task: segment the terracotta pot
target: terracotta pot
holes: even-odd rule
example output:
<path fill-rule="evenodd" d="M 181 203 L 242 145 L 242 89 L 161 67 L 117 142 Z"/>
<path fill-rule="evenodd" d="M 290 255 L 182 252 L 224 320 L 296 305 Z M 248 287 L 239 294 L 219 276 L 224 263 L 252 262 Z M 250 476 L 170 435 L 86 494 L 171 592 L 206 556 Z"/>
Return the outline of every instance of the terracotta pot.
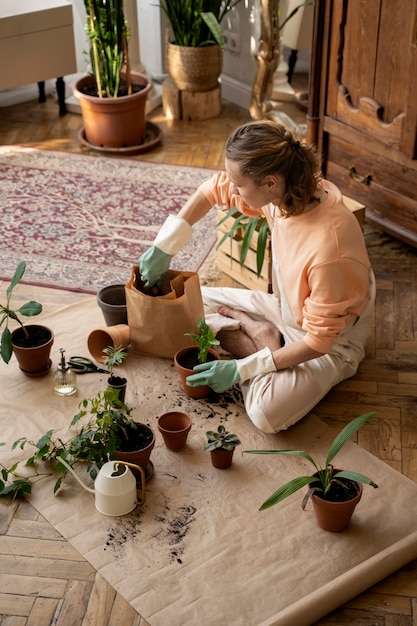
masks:
<path fill-rule="evenodd" d="M 125 348 L 129 345 L 130 339 L 130 330 L 128 325 L 122 324 L 111 326 L 104 328 L 96 329 L 90 332 L 87 342 L 89 351 L 93 358 L 98 362 L 103 363 L 106 357 L 103 353 L 103 349 L 115 345 L 121 346 Z"/>
<path fill-rule="evenodd" d="M 164 414 L 158 418 L 158 428 L 163 438 L 167 448 L 173 450 L 179 450 L 185 446 L 188 435 L 192 426 L 192 421 L 190 417 L 184 413 L 178 412 L 170 412 L 165 414 Z"/>
<path fill-rule="evenodd" d="M 131 451 L 120 450 L 116 450 L 114 454 L 115 459 L 139 465 L 145 471 L 145 478 L 149 478 L 152 473 L 150 469 L 150 456 L 155 444 L 155 435 L 152 429 L 144 423 L 137 423 L 137 431 L 132 431 L 132 436 L 131 447 L 134 447 L 135 434 L 140 438 L 143 434 L 150 441 L 145 447 L 136 449 Z M 138 482 L 141 481 L 141 475 L 139 471 L 134 468 L 131 468 Z"/>
<path fill-rule="evenodd" d="M 92 76 L 85 76 L 78 80 L 74 87 L 74 94 L 78 99 L 81 109 L 86 139 L 93 146 L 105 148 L 124 148 L 142 145 L 146 131 L 146 105 L 147 97 L 152 85 L 145 75 L 135 73 L 131 73 L 133 84 L 142 87 L 140 91 L 116 98 L 100 98 L 96 96 L 88 95 L 83 90 L 95 84 Z"/>
<path fill-rule="evenodd" d="M 40 325 L 27 325 L 25 327 L 31 338 L 30 342 L 28 343 L 23 329 L 19 327 L 12 332 L 12 340 L 13 350 L 22 372 L 29 377 L 37 377 L 45 375 L 49 370 L 52 364 L 50 357 L 51 348 L 54 341 L 54 335 L 51 329 Z M 36 338 L 37 334 L 40 337 Z"/>
<path fill-rule="evenodd" d="M 350 522 L 353 513 L 362 496 L 363 488 L 362 483 L 357 483 L 353 481 L 357 487 L 357 495 L 352 499 L 344 502 L 340 501 L 336 502 L 325 500 L 314 493 L 311 497 L 312 502 L 318 525 L 323 529 L 332 532 L 340 532 L 346 529 Z"/>
<path fill-rule="evenodd" d="M 232 463 L 232 460 L 235 448 L 231 449 L 233 450 L 228 450 L 218 449 L 210 451 L 212 466 L 218 469 L 226 469 L 230 467 Z"/>
<path fill-rule="evenodd" d="M 195 373 L 192 369 L 182 366 L 181 361 L 186 355 L 193 354 L 195 355 L 195 363 L 198 363 L 197 355 L 199 350 L 198 347 L 193 346 L 191 347 L 187 347 L 180 350 L 174 355 L 174 363 L 179 376 L 184 391 L 189 397 L 197 399 L 206 397 L 213 392 L 210 387 L 206 385 L 202 385 L 198 387 L 190 387 L 186 382 L 187 377 Z M 216 359 L 220 358 L 219 354 L 214 349 L 209 349 L 209 353 Z"/>
<path fill-rule="evenodd" d="M 218 86 L 222 69 L 223 53 L 219 45 L 213 45 L 198 47 L 193 47 L 181 46 L 168 42 L 166 48 L 166 60 L 167 70 L 175 85 L 178 90 L 193 91 L 208 91 Z"/>
<path fill-rule="evenodd" d="M 125 284 L 116 284 L 114 285 L 108 285 L 100 290 L 97 295 L 97 302 L 102 312 L 106 325 L 109 326 L 128 323 L 125 287 Z"/>

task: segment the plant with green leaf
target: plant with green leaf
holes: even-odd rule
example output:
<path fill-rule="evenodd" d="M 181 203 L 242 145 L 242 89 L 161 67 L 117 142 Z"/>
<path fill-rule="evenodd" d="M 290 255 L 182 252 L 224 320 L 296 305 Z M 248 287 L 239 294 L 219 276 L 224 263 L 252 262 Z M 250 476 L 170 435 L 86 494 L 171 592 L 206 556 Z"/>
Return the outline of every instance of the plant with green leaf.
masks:
<path fill-rule="evenodd" d="M 35 449 L 33 453 L 25 462 L 13 464 L 9 469 L 0 463 L 0 496 L 20 497 L 31 493 L 33 484 L 39 480 L 55 473 L 61 474 L 54 485 L 54 494 L 58 491 L 67 473 L 67 468 L 59 462 L 62 457 L 71 467 L 78 462 L 87 463 L 87 471 L 94 481 L 102 465 L 113 458 L 114 454 L 137 428 L 137 425 L 130 416 L 131 409 L 118 399 L 118 390 L 109 387 L 103 392 L 98 392 L 94 398 L 84 398 L 79 405 L 79 411 L 73 418 L 70 424 L 71 428 L 78 427 L 77 432 L 65 441 L 55 435 L 53 430 L 48 430 L 37 442 L 22 436 L 11 445 L 13 450 L 18 447 L 22 450 L 27 447 Z M 22 465 L 30 470 L 31 474 L 20 474 L 17 469 Z M 87 415 L 88 422 L 81 423 Z M 39 471 L 40 463 L 45 471 Z"/>
<path fill-rule="evenodd" d="M 226 430 L 225 426 L 221 424 L 217 427 L 217 431 L 207 431 L 206 434 L 207 438 L 207 442 L 204 448 L 206 451 L 223 450 L 227 450 L 229 451 L 241 444 L 241 443 L 237 435 L 233 434 Z"/>
<path fill-rule="evenodd" d="M 96 83 L 97 93 L 100 98 L 106 97 L 113 98 L 118 98 L 122 71 L 124 71 L 127 85 L 127 93 L 132 93 L 132 87 L 128 54 L 128 41 L 129 33 L 125 17 L 123 0 L 84 0 L 87 16 L 86 31 L 90 40 L 90 58 L 93 75 Z"/>
<path fill-rule="evenodd" d="M 121 365 L 127 357 L 127 352 L 122 346 L 113 344 L 115 345 L 106 347 L 103 351 L 105 358 L 103 362 L 105 366 L 109 369 L 110 377 L 114 376 L 113 375 L 113 370 L 114 366 Z"/>
<path fill-rule="evenodd" d="M 160 6 L 170 23 L 173 37 L 173 43 L 179 46 L 196 47 L 211 45 L 217 43 L 223 50 L 224 46 L 224 39 L 220 24 L 229 11 L 242 0 L 160 0 Z"/>
<path fill-rule="evenodd" d="M 335 470 L 332 464 L 333 460 L 342 448 L 360 428 L 374 416 L 374 411 L 357 417 L 347 424 L 330 445 L 323 468 L 305 451 L 287 449 L 269 450 L 246 450 L 245 453 L 256 454 L 274 454 L 295 455 L 304 458 L 314 467 L 315 471 L 312 475 L 303 475 L 295 478 L 283 485 L 276 491 L 261 505 L 260 510 L 264 510 L 281 502 L 285 499 L 306 486 L 310 487 L 301 505 L 304 511 L 308 500 L 313 493 L 329 499 L 329 492 L 333 484 L 344 485 L 340 479 L 345 479 L 378 487 L 371 479 L 355 471 L 345 470 Z"/>
<path fill-rule="evenodd" d="M 35 301 L 30 301 L 24 304 L 20 308 L 14 310 L 10 307 L 10 303 L 13 291 L 16 286 L 23 277 L 26 267 L 25 261 L 21 261 L 17 266 L 15 272 L 7 289 L 6 294 L 6 305 L 0 305 L 0 327 L 6 324 L 1 336 L 0 354 L 5 363 L 9 363 L 13 352 L 11 332 L 9 328 L 9 320 L 14 320 L 21 326 L 26 336 L 29 337 L 28 332 L 20 318 L 19 315 L 30 317 L 36 316 L 42 312 L 42 305 Z"/>
<path fill-rule="evenodd" d="M 199 363 L 205 363 L 207 359 L 210 348 L 220 344 L 219 340 L 217 340 L 214 334 L 209 327 L 206 322 L 204 318 L 200 318 L 197 324 L 200 334 L 190 333 L 185 334 L 190 337 L 197 343 L 199 348 L 198 359 Z"/>
<path fill-rule="evenodd" d="M 232 207 L 226 214 L 217 224 L 218 228 L 229 219 L 233 217 L 233 222 L 231 227 L 228 231 L 224 233 L 217 245 L 217 249 L 221 246 L 225 240 L 230 239 L 230 244 L 231 250 L 230 255 L 232 258 L 232 245 L 233 239 L 241 239 L 241 246 L 239 260 L 241 266 L 244 265 L 250 248 L 253 237 L 256 231 L 258 236 L 256 251 L 256 256 L 257 276 L 260 277 L 262 270 L 269 241 L 270 231 L 268 223 L 264 216 L 250 217 L 240 213 L 236 207 Z"/>

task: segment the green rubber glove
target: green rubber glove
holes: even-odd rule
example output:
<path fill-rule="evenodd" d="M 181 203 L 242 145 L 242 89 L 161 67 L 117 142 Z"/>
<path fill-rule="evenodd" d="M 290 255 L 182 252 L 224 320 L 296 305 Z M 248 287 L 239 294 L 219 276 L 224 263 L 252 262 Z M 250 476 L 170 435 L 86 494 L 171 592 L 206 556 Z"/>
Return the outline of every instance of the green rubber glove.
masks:
<path fill-rule="evenodd" d="M 162 278 L 169 268 L 172 257 L 155 246 L 151 246 L 140 258 L 138 264 L 139 264 L 141 279 L 143 282 L 145 287 L 151 287 L 159 283 Z"/>
<path fill-rule="evenodd" d="M 213 389 L 216 393 L 221 393 L 227 390 L 236 382 L 240 379 L 237 368 L 236 360 L 216 360 L 197 365 L 192 369 L 197 373 L 187 377 L 186 382 L 190 387 L 195 387 L 203 385 L 207 385 Z"/>

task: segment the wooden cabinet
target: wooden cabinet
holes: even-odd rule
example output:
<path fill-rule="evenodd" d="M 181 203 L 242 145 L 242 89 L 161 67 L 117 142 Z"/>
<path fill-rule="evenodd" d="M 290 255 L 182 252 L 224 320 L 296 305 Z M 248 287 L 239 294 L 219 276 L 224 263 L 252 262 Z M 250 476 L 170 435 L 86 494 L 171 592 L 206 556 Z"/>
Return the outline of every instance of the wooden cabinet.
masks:
<path fill-rule="evenodd" d="M 339 187 L 344 194 L 366 205 L 366 218 L 384 230 L 417 247 L 417 0 L 315 0 L 307 139 L 317 144 L 323 160 L 324 175 Z"/>

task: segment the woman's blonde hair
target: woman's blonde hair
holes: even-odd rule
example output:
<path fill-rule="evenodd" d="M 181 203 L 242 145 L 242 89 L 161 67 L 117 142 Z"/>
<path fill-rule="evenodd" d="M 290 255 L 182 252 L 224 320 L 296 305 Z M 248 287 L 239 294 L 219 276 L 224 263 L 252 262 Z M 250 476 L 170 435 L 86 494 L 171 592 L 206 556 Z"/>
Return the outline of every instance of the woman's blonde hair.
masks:
<path fill-rule="evenodd" d="M 285 191 L 280 209 L 285 216 L 297 215 L 303 213 L 305 206 L 311 202 L 316 191 L 318 182 L 322 179 L 320 162 L 316 149 L 311 145 L 303 144 L 295 140 L 291 132 L 282 125 L 267 120 L 247 123 L 236 129 L 229 137 L 226 143 L 225 157 L 238 163 L 241 174 L 248 177 L 257 185 L 261 185 L 267 175 L 281 175 L 285 182 Z"/>

